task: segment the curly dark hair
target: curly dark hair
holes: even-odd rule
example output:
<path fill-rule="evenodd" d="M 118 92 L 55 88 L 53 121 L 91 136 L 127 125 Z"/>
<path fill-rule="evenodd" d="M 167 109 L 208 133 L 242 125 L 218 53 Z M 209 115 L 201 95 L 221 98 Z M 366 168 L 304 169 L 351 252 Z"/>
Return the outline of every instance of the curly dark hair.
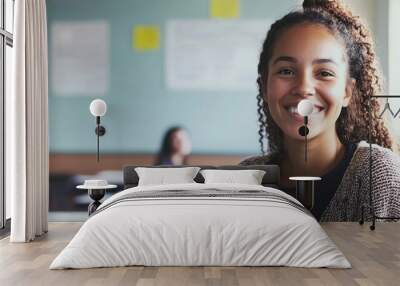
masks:
<path fill-rule="evenodd" d="M 343 41 L 347 56 L 348 69 L 351 77 L 355 79 L 356 83 L 353 91 L 353 95 L 347 108 L 343 108 L 336 123 L 336 132 L 342 144 L 346 145 L 350 143 L 368 139 L 369 130 L 371 142 L 392 149 L 392 140 L 388 130 L 380 116 L 380 102 L 371 96 L 382 92 L 381 74 L 379 70 L 371 36 L 368 30 L 358 17 L 353 16 L 350 10 L 345 7 L 339 0 L 304 0 L 302 10 L 289 13 L 274 23 L 268 32 L 262 48 L 258 69 L 259 76 L 257 80 L 259 92 L 257 100 L 259 123 L 259 140 L 262 154 L 264 154 L 264 137 L 268 139 L 270 152 L 283 152 L 283 134 L 281 130 L 271 117 L 268 107 L 263 95 L 263 85 L 268 75 L 268 63 L 271 58 L 275 43 L 281 34 L 289 28 L 299 24 L 315 24 L 324 26 L 334 35 Z M 372 115 L 371 131 L 369 124 L 369 107 Z"/>

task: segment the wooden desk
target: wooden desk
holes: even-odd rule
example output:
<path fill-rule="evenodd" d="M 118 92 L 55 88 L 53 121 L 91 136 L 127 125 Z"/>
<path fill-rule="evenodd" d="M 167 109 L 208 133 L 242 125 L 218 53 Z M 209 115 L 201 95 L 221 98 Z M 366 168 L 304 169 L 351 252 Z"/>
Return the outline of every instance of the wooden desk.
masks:
<path fill-rule="evenodd" d="M 376 231 L 369 231 L 369 222 L 361 226 L 357 223 L 326 223 L 322 226 L 352 264 L 353 269 L 325 269 L 273 267 L 129 267 L 76 270 L 63 270 L 49 271 L 48 267 L 52 261 L 66 245 L 77 231 L 82 223 L 50 223 L 48 234 L 31 243 L 8 243 L 8 238 L 0 240 L 0 285 L 132 285 L 227 285 L 231 286 L 294 285 L 383 285 L 400 285 L 400 223 L 377 223 Z"/>

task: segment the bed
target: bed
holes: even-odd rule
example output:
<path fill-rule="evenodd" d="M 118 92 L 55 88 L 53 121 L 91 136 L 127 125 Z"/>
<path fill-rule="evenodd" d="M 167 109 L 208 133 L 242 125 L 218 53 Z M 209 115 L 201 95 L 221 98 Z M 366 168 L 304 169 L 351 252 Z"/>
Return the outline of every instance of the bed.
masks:
<path fill-rule="evenodd" d="M 124 190 L 107 199 L 84 224 L 72 240 L 50 265 L 50 269 L 109 267 L 136 265 L 153 266 L 276 266 L 309 267 L 350 268 L 350 264 L 343 254 L 330 239 L 308 210 L 292 197 L 277 189 L 279 182 L 279 167 L 272 165 L 267 166 L 223 166 L 218 168 L 211 166 L 198 166 L 202 170 L 218 169 L 223 170 L 241 170 L 256 169 L 265 171 L 260 185 L 231 183 L 205 183 L 201 174 L 197 173 L 193 183 L 146 185 L 138 185 L 139 179 L 136 166 L 124 166 Z"/>

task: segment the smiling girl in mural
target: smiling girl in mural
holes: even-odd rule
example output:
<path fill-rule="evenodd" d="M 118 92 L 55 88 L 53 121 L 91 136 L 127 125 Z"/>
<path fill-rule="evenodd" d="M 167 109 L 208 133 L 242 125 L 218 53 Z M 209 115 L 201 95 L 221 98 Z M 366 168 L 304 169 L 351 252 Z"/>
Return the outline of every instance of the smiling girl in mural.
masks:
<path fill-rule="evenodd" d="M 369 96 L 381 93 L 381 79 L 378 69 L 372 39 L 363 23 L 338 1 L 322 0 L 304 1 L 302 11 L 289 13 L 271 26 L 263 45 L 258 68 L 259 77 L 257 81 L 259 87 L 258 104 L 260 144 L 264 154 L 263 140 L 265 135 L 270 146 L 268 154 L 247 159 L 240 164 L 279 164 L 281 169 L 281 188 L 289 193 L 294 190 L 294 186 L 288 178 L 292 176 L 318 176 L 323 178 L 316 186 L 315 205 L 312 212 L 319 221 L 358 221 L 361 216 L 361 207 L 365 206 L 366 215 L 370 213 L 368 208 L 369 196 L 369 149 L 366 141 L 370 131 L 373 144 L 373 173 L 372 194 L 376 215 L 383 217 L 400 216 L 400 158 L 391 151 L 394 145 L 388 130 L 379 116 L 381 108 L 377 100 L 371 100 L 372 120 L 372 129 L 369 131 Z M 297 132 L 303 123 L 303 118 L 297 113 L 297 104 L 304 99 L 309 99 L 313 104 L 313 113 L 309 116 L 308 153 L 307 164 L 304 159 L 304 138 Z"/>

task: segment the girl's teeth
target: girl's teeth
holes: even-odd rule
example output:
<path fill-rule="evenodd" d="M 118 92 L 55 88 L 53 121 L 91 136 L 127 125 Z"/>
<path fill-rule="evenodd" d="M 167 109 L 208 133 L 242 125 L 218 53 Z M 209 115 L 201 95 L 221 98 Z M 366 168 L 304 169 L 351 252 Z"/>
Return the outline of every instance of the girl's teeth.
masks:
<path fill-rule="evenodd" d="M 297 108 L 298 107 L 289 107 L 288 111 L 291 113 L 298 113 Z"/>
<path fill-rule="evenodd" d="M 288 109 L 289 113 L 296 114 L 298 114 L 297 107 L 289 107 Z M 319 108 L 313 108 L 313 110 L 312 114 L 315 114 L 320 112 Z"/>

